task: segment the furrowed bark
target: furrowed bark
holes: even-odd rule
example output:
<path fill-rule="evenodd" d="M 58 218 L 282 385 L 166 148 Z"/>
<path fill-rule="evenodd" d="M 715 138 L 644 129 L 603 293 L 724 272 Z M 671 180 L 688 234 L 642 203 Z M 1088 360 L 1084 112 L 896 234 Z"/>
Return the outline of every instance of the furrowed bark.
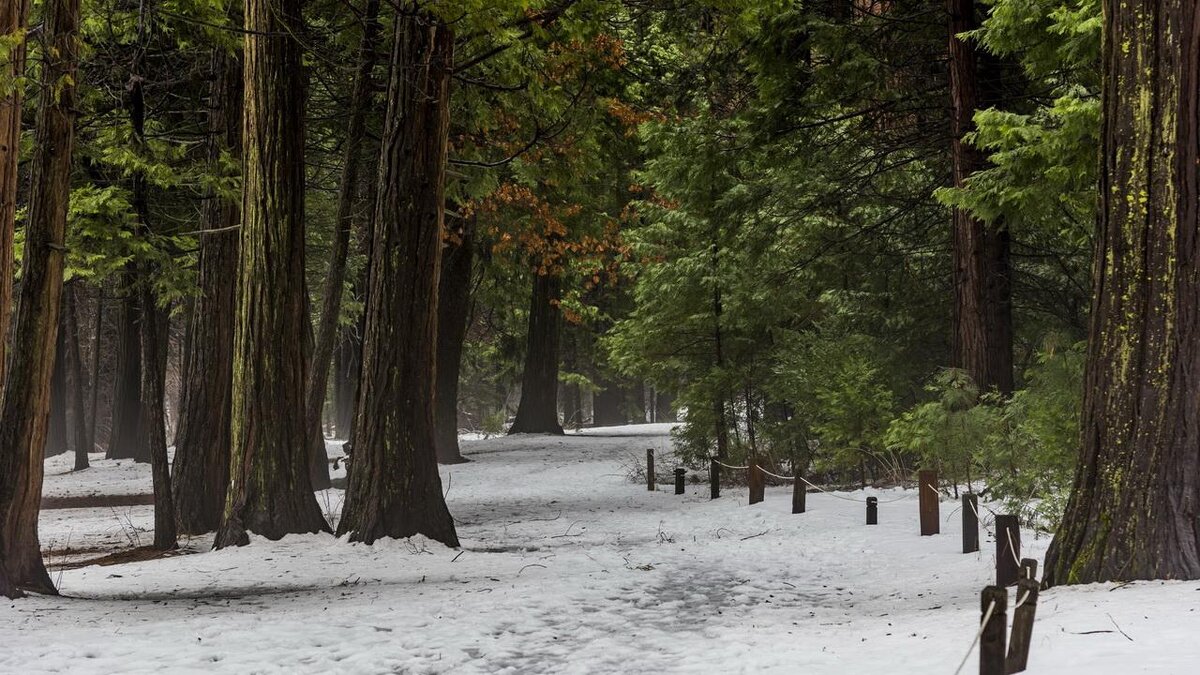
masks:
<path fill-rule="evenodd" d="M 191 333 L 185 358 L 189 375 L 183 382 L 173 475 L 173 494 L 181 534 L 200 534 L 217 530 L 219 526 L 229 482 L 230 458 L 230 415 L 232 392 L 233 335 L 238 267 L 240 204 L 212 192 L 206 202 L 199 253 L 199 292 L 192 305 Z M 209 166 L 218 167 L 223 155 L 241 156 L 242 86 L 242 62 L 237 55 L 218 48 L 212 56 L 213 82 L 209 98 Z"/>
<path fill-rule="evenodd" d="M 1005 222 L 984 223 L 962 209 L 954 209 L 952 215 L 952 251 L 954 302 L 952 364 L 968 372 L 982 392 L 994 388 L 1006 395 L 1013 391 L 1013 336 L 1009 231 Z M 979 10 L 974 0 L 948 0 L 951 107 L 953 185 L 960 188 L 971 174 L 988 166 L 985 154 L 962 139 L 975 129 L 973 118 L 976 111 L 996 105 L 1000 98 L 1001 66 L 996 58 L 976 49 L 975 43 L 958 38 L 959 33 L 980 28 Z"/>
<path fill-rule="evenodd" d="M 1140 579 L 1200 579 L 1200 398 L 1200 268 L 1200 20 L 1195 3 L 1174 0 L 1160 3 L 1106 3 L 1103 57 L 1102 169 L 1099 190 L 1101 204 L 1093 284 L 1094 289 L 1085 380 L 1080 458 L 1073 488 L 1063 519 L 1046 557 L 1044 581 L 1049 585 Z"/>
<path fill-rule="evenodd" d="M 23 88 L 15 85 L 11 91 L 0 90 L 0 389 L 3 385 L 7 360 L 6 348 L 11 316 L 14 270 L 14 232 L 17 207 L 18 166 L 21 132 L 21 113 L 23 102 Z M 0 9 L 0 35 L 9 36 L 25 30 L 30 4 L 29 0 L 7 0 Z M 14 81 L 25 73 L 26 46 L 23 40 L 9 55 L 8 63 L 2 65 L 4 72 L 0 80 Z"/>
<path fill-rule="evenodd" d="M 304 402 L 306 366 L 302 335 L 309 329 L 304 278 L 304 80 L 301 60 L 303 48 L 295 36 L 303 34 L 301 3 L 282 0 L 246 0 L 244 5 L 245 47 L 244 57 L 243 200 L 233 364 L 230 485 L 215 548 L 248 544 L 248 530 L 274 540 L 290 533 L 329 531 L 312 490 L 309 474 L 309 431 Z"/>
<path fill-rule="evenodd" d="M 453 60 L 453 34 L 445 23 L 409 2 L 397 9 L 385 131 L 383 135 L 376 214 L 373 229 L 360 388 L 353 438 L 348 489 L 339 534 L 348 534 L 352 540 L 370 543 L 382 537 L 401 538 L 421 534 L 455 547 L 459 542 L 446 504 L 436 463 L 434 405 L 438 286 L 443 238 L 444 196 L 449 118 L 449 86 Z"/>
<path fill-rule="evenodd" d="M 44 445 L 47 431 L 50 381 L 54 364 L 63 276 L 65 235 L 73 150 L 75 110 L 75 74 L 78 46 L 79 0 L 50 0 L 44 8 L 44 38 L 49 48 L 43 62 L 41 94 L 37 114 L 37 136 L 31 170 L 30 195 L 21 290 L 12 334 L 12 352 L 0 407 L 0 562 L 12 587 L 51 595 L 56 593 L 41 556 L 37 531 L 42 486 Z"/>

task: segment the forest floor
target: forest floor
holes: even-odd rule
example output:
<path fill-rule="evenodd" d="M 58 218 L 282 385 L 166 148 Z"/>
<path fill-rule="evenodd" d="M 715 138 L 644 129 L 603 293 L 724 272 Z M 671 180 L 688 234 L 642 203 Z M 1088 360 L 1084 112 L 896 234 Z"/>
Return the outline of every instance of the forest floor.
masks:
<path fill-rule="evenodd" d="M 630 479 L 631 469 L 654 447 L 664 476 L 673 468 L 667 425 L 598 429 L 562 437 L 525 436 L 465 442 L 471 463 L 442 468 L 443 484 L 463 542 L 458 551 L 421 539 L 353 545 L 329 536 L 294 536 L 275 543 L 256 538 L 248 547 L 211 552 L 209 537 L 185 541 L 184 555 L 100 566 L 87 561 L 151 542 L 152 506 L 138 505 L 56 509 L 42 512 L 41 535 L 62 598 L 36 597 L 0 605 L 0 672 L 156 673 L 161 672 L 641 673 L 646 672 L 912 673 L 950 675 L 968 650 L 979 621 L 979 592 L 992 579 L 994 563 L 988 518 L 980 554 L 961 554 L 960 519 L 951 500 L 942 503 L 942 535 L 920 538 L 915 491 L 891 490 L 808 495 L 808 513 L 792 516 L 790 487 L 768 487 L 765 503 L 747 507 L 745 488 L 727 488 L 719 500 L 709 501 L 707 484 L 689 484 L 685 496 L 675 496 L 666 485 L 652 493 Z M 1200 661 L 1200 582 L 1145 583 L 1052 589 L 1039 600 L 1029 673 L 1190 673 Z M 146 494 L 150 488 L 149 467 L 99 459 L 90 470 L 73 473 L 69 456 L 48 461 L 45 493 L 49 498 Z M 864 526 L 862 498 L 879 496 L 879 526 Z M 317 494 L 328 514 L 336 517 L 343 495 L 336 489 Z M 1041 557 L 1048 542 L 1026 533 L 1024 557 Z M 974 653 L 962 672 L 978 672 Z"/>

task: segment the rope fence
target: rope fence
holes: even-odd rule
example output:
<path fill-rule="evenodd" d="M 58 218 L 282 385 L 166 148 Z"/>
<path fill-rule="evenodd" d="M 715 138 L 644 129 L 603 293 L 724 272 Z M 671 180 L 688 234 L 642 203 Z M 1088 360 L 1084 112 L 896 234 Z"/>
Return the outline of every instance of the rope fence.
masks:
<path fill-rule="evenodd" d="M 832 497 L 858 503 L 866 503 L 866 499 L 859 499 L 829 491 L 816 484 L 800 476 L 787 476 L 776 474 L 760 466 L 758 468 L 762 473 L 780 480 L 791 481 L 799 480 L 813 488 Z M 712 462 L 727 469 L 736 470 L 749 470 L 752 466 L 735 466 L 726 464 L 714 458 L 710 458 Z M 910 495 L 902 495 L 893 499 L 883 500 L 876 500 L 880 504 L 885 504 L 907 499 Z"/>

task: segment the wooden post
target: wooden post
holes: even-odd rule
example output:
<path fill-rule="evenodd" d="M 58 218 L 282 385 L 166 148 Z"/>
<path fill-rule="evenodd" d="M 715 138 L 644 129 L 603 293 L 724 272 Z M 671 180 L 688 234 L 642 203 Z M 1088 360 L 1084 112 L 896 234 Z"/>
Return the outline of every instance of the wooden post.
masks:
<path fill-rule="evenodd" d="M 710 499 L 717 499 L 720 495 L 720 466 L 716 459 L 710 459 Z"/>
<path fill-rule="evenodd" d="M 987 619 L 982 624 L 980 640 L 980 675 L 1006 675 L 1006 652 L 1005 648 L 1007 620 L 1006 614 L 1007 594 L 1006 587 L 990 586 L 984 589 L 981 595 L 981 615 Z M 987 610 L 995 603 L 990 615 Z"/>
<path fill-rule="evenodd" d="M 646 449 L 646 469 L 647 487 L 648 491 L 655 491 L 656 487 L 655 482 L 654 449 Z"/>
<path fill-rule="evenodd" d="M 979 551 L 978 506 L 978 496 L 970 492 L 964 492 L 962 496 L 962 552 L 965 554 Z"/>
<path fill-rule="evenodd" d="M 1021 562 L 1019 573 L 1020 579 L 1037 580 L 1037 575 L 1038 563 L 1036 559 L 1028 558 L 1023 558 Z"/>
<path fill-rule="evenodd" d="M 765 477 L 758 465 L 756 461 L 751 461 L 749 471 L 749 504 L 751 505 L 759 503 L 763 501 L 765 496 Z"/>
<path fill-rule="evenodd" d="M 675 495 L 681 495 L 685 494 L 685 480 L 686 470 L 683 468 L 676 468 L 674 472 L 675 486 Z"/>
<path fill-rule="evenodd" d="M 996 585 L 1006 587 L 1014 584 L 1020 577 L 1020 538 L 1018 518 L 1014 515 L 997 515 L 995 521 L 996 549 Z"/>
<path fill-rule="evenodd" d="M 866 525 L 876 525 L 878 521 L 877 517 L 878 509 L 878 501 L 876 497 L 868 497 L 866 500 Z"/>
<path fill-rule="evenodd" d="M 1032 630 L 1035 617 L 1039 586 L 1037 581 L 1030 579 L 1022 579 L 1018 581 L 1015 595 L 1017 604 L 1014 608 L 1014 612 L 1010 643 L 1008 647 L 1006 666 L 1006 673 L 1018 673 L 1026 670 L 1032 635 Z"/>
<path fill-rule="evenodd" d="M 920 525 L 920 535 L 926 536 L 940 533 L 939 496 L 937 490 L 938 481 L 937 472 L 933 470 L 923 470 L 918 472 Z"/>
<path fill-rule="evenodd" d="M 792 514 L 798 514 L 806 512 L 806 484 L 800 478 L 798 474 L 794 481 L 793 487 Z"/>

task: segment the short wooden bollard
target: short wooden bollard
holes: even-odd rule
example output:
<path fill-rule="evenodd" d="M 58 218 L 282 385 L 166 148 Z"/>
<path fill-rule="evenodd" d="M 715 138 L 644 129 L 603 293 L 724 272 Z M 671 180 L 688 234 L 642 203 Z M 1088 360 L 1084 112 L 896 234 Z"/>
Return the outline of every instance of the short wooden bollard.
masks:
<path fill-rule="evenodd" d="M 866 525 L 877 525 L 878 521 L 878 501 L 876 497 L 868 497 L 866 500 Z"/>
<path fill-rule="evenodd" d="M 800 478 L 798 474 L 793 483 L 792 514 L 798 514 L 806 512 L 806 484 Z"/>
<path fill-rule="evenodd" d="M 647 449 L 646 454 L 646 469 L 647 487 L 648 491 L 655 491 L 656 487 L 655 482 L 654 449 Z"/>
<path fill-rule="evenodd" d="M 978 496 L 970 492 L 965 492 L 962 496 L 962 552 L 965 554 L 979 551 L 978 506 Z"/>
<path fill-rule="evenodd" d="M 923 537 L 940 533 L 939 497 L 937 490 L 938 479 L 936 470 L 923 470 L 918 472 L 919 492 L 920 533 Z"/>
<path fill-rule="evenodd" d="M 720 466 L 716 459 L 710 459 L 710 499 L 716 499 L 720 497 Z"/>
<path fill-rule="evenodd" d="M 984 589 L 981 595 L 981 614 L 984 619 L 981 623 L 982 628 L 980 638 L 980 675 L 1006 675 L 1006 637 L 1007 619 L 1006 615 L 1007 591 L 1004 587 L 990 586 Z"/>
<path fill-rule="evenodd" d="M 1020 535 L 1018 518 L 1014 515 L 997 515 L 995 521 L 996 551 L 996 585 L 1005 587 L 1015 584 L 1020 577 Z"/>
<path fill-rule="evenodd" d="M 1020 559 L 1021 561 L 1019 573 L 1020 579 L 1037 580 L 1038 563 L 1036 559 L 1029 558 Z"/>
<path fill-rule="evenodd" d="M 1017 603 L 1014 608 L 1012 626 L 1006 661 L 1006 673 L 1018 673 L 1026 670 L 1036 609 L 1039 587 L 1038 581 L 1026 578 L 1018 581 L 1015 595 Z"/>
<path fill-rule="evenodd" d="M 676 468 L 674 472 L 675 495 L 681 495 L 685 494 L 685 480 L 686 470 L 683 468 Z"/>
<path fill-rule="evenodd" d="M 755 463 L 751 463 L 749 470 L 749 504 L 751 505 L 759 503 L 763 501 L 765 496 L 765 476 L 759 466 Z"/>

